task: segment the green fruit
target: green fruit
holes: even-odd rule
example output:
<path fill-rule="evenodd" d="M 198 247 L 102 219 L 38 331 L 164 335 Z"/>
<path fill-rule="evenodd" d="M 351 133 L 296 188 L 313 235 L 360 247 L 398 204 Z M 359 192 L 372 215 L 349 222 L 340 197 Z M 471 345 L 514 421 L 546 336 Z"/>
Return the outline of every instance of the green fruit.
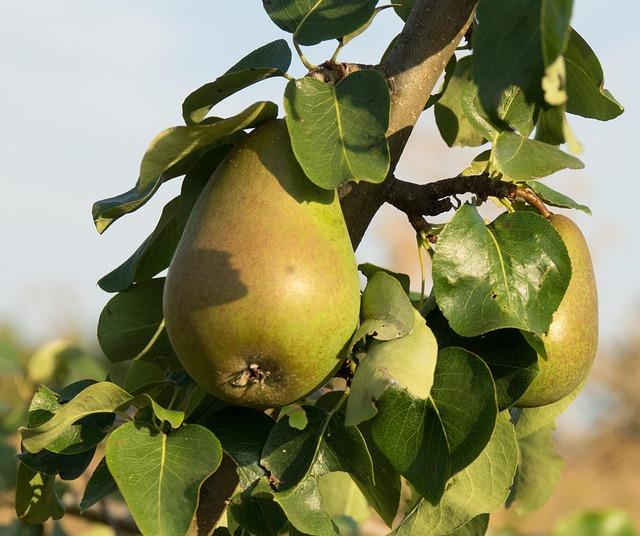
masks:
<path fill-rule="evenodd" d="M 589 372 L 596 353 L 598 340 L 598 306 L 596 284 L 590 254 L 585 239 L 577 225 L 567 217 L 560 215 L 551 215 L 550 220 L 563 239 L 571 261 L 572 276 L 564 297 L 558 309 L 554 314 L 548 333 L 542 337 L 547 357 L 539 356 L 538 361 L 540 372 L 516 405 L 520 407 L 537 407 L 552 403 L 568 395 L 585 379 Z"/>
<path fill-rule="evenodd" d="M 173 259 L 166 280 L 163 305 L 167 331 L 174 349 L 185 369 L 201 386 L 220 398 L 234 404 L 262 408 L 285 405 L 303 397 L 320 386 L 339 368 L 346 354 L 346 348 L 358 322 L 360 294 L 356 261 L 336 192 L 320 189 L 308 180 L 294 157 L 285 122 L 271 121 L 259 127 L 235 147 L 214 173 L 195 205 Z"/>

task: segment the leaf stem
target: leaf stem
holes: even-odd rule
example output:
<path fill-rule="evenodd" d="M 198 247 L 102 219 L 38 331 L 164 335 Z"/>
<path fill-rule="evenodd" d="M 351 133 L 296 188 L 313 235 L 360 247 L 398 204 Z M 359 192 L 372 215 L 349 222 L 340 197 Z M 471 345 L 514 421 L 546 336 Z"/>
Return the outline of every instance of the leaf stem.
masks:
<path fill-rule="evenodd" d="M 298 55 L 300 60 L 306 68 L 310 71 L 317 69 L 317 65 L 312 64 L 306 57 L 303 53 L 300 47 L 300 46 L 294 38 L 293 40 L 293 44 L 296 51 Z"/>

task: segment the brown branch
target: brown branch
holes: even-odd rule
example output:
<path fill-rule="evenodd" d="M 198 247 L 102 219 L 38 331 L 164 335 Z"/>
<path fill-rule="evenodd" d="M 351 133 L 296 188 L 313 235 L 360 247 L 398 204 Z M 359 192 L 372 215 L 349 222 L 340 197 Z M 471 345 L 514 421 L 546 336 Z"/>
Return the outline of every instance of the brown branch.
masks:
<path fill-rule="evenodd" d="M 371 220 L 388 197 L 387 190 L 393 187 L 393 173 L 415 124 L 423 110 L 427 100 L 448 61 L 470 26 L 476 4 L 476 0 L 417 0 L 403 30 L 384 62 L 377 66 L 390 83 L 392 103 L 389 128 L 387 134 L 391 157 L 390 174 L 383 183 L 376 185 L 369 183 L 348 184 L 340 193 L 342 206 L 354 248 L 358 246 Z"/>
<path fill-rule="evenodd" d="M 417 231 L 425 229 L 425 222 L 422 216 L 434 216 L 448 211 L 456 207 L 450 197 L 468 193 L 474 194 L 481 201 L 485 201 L 489 197 L 523 201 L 534 207 L 542 215 L 547 218 L 552 214 L 531 188 L 518 186 L 514 183 L 493 179 L 485 174 L 466 176 L 458 176 L 424 184 L 419 184 L 408 182 L 395 178 L 388 189 L 385 201 L 406 214 L 411 224 Z"/>

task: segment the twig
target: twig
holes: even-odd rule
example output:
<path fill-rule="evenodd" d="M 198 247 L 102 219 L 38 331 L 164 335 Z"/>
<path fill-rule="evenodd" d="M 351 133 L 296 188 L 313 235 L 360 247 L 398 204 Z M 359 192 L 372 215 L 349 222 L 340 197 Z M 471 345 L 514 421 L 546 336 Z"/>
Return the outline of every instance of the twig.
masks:
<path fill-rule="evenodd" d="M 479 201 L 483 202 L 489 197 L 495 197 L 501 199 L 525 201 L 532 206 L 542 215 L 547 218 L 552 214 L 532 189 L 521 187 L 513 183 L 494 179 L 485 174 L 480 175 L 460 176 L 440 180 L 422 185 L 394 178 L 391 187 L 387 189 L 386 201 L 407 215 L 411 224 L 417 232 L 424 231 L 428 233 L 429 225 L 422 216 L 434 216 L 447 212 L 456 207 L 451 198 L 456 199 L 456 195 L 471 193 L 475 195 Z"/>

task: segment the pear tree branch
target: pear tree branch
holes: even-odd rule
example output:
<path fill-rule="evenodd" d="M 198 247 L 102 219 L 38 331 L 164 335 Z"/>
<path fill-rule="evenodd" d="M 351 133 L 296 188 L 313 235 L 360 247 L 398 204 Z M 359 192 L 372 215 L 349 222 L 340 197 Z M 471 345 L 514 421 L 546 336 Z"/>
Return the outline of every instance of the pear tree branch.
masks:
<path fill-rule="evenodd" d="M 342 206 L 354 249 L 359 244 L 370 222 L 389 195 L 389 190 L 394 188 L 394 171 L 415 124 L 447 63 L 471 25 L 477 0 L 416 0 L 413 8 L 403 30 L 382 63 L 376 66 L 387 78 L 391 92 L 391 108 L 389 128 L 387 132 L 391 158 L 390 172 L 386 180 L 380 184 L 362 183 L 346 185 L 340 192 Z"/>
<path fill-rule="evenodd" d="M 452 200 L 455 196 L 470 193 L 475 195 L 481 203 L 489 197 L 503 198 L 512 201 L 519 200 L 527 203 L 534 207 L 543 217 L 548 217 L 551 213 L 537 195 L 529 188 L 520 186 L 514 183 L 493 179 L 486 174 L 459 176 L 448 178 L 425 184 L 418 184 L 401 180 L 394 177 L 391 186 L 387 189 L 385 201 L 406 214 L 416 230 L 424 230 L 423 216 L 433 216 L 447 212 L 456 207 Z"/>

